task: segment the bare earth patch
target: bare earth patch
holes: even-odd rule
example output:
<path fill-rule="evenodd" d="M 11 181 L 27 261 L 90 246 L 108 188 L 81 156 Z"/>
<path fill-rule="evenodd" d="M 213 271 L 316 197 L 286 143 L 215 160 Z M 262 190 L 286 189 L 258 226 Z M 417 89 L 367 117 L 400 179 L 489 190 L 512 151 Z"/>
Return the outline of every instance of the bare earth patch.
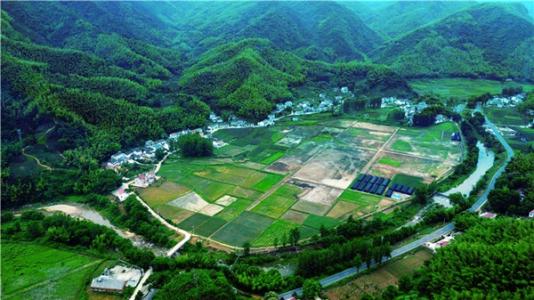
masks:
<path fill-rule="evenodd" d="M 373 124 L 372 123 L 362 122 L 357 121 L 352 124 L 352 127 L 366 129 L 374 131 L 380 131 L 384 132 L 391 133 L 395 131 L 395 128 L 389 126 Z"/>
<path fill-rule="evenodd" d="M 207 202 L 194 192 L 191 192 L 174 200 L 168 203 L 170 205 L 191 211 L 198 212 L 211 216 L 212 216 L 221 211 L 223 207 L 215 204 L 211 204 Z"/>
<path fill-rule="evenodd" d="M 215 203 L 219 205 L 226 206 L 230 205 L 231 204 L 237 200 L 237 198 L 227 195 L 224 196 L 218 199 Z"/>
<path fill-rule="evenodd" d="M 308 214 L 292 210 L 288 210 L 281 218 L 282 219 L 289 221 L 293 223 L 299 224 L 303 224 L 305 220 L 308 216 Z"/>
<path fill-rule="evenodd" d="M 371 156 L 369 152 L 356 149 L 351 149 L 345 152 L 335 149 L 325 149 L 309 161 L 299 170 L 295 173 L 294 178 L 305 181 L 326 185 L 340 189 L 346 189 L 355 178 L 357 172 Z"/>
<path fill-rule="evenodd" d="M 341 194 L 343 190 L 326 186 L 321 185 L 317 185 L 310 189 L 306 189 L 300 196 L 299 194 L 299 199 L 307 201 L 326 205 L 331 206 Z"/>

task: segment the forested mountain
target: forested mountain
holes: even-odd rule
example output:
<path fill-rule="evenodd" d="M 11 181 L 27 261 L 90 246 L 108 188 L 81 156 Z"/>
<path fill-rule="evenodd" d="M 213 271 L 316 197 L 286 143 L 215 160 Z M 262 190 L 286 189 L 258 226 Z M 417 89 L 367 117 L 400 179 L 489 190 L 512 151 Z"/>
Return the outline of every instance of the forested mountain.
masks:
<path fill-rule="evenodd" d="M 362 18 L 370 28 L 390 38 L 395 38 L 412 31 L 422 26 L 438 20 L 477 3 L 473 1 L 430 1 L 426 2 L 416 1 L 399 1 L 397 2 L 392 2 L 388 5 L 382 8 L 363 15 Z"/>
<path fill-rule="evenodd" d="M 321 59 L 330 61 L 355 59 L 363 60 L 370 51 L 380 45 L 382 41 L 381 37 L 365 25 L 360 18 L 344 6 L 334 2 L 245 2 L 219 3 L 215 2 L 207 6 L 202 3 L 175 3 L 176 11 L 173 17 L 182 29 L 181 33 L 191 46 L 198 47 L 197 51 L 213 47 L 229 41 L 245 38 L 266 38 L 272 41 L 275 46 L 285 50 L 294 50 L 303 57 L 311 59 Z"/>
<path fill-rule="evenodd" d="M 389 65 L 395 70 L 406 76 L 420 77 L 433 76 L 484 76 L 492 78 L 502 78 L 511 77 L 519 79 L 533 79 L 534 54 L 531 50 L 534 46 L 534 25 L 528 15 L 524 6 L 517 4 L 483 4 L 463 10 L 435 23 L 416 30 L 388 43 L 373 53 L 375 61 Z"/>

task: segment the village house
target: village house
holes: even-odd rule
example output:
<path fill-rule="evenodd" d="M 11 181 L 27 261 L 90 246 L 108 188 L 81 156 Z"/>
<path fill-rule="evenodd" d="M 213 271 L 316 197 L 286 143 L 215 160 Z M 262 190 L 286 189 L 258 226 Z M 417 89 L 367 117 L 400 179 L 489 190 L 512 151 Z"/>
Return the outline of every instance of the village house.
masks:
<path fill-rule="evenodd" d="M 117 293 L 122 293 L 125 287 L 136 287 L 138 284 L 143 274 L 142 270 L 137 268 L 118 265 L 110 269 L 106 268 L 102 274 L 91 281 L 90 288 L 94 291 L 98 292 Z"/>
<path fill-rule="evenodd" d="M 493 219 L 497 217 L 497 214 L 496 213 L 488 212 L 484 212 L 479 214 L 479 217 L 489 219 Z"/>
<path fill-rule="evenodd" d="M 148 187 L 150 184 L 154 183 L 157 179 L 156 175 L 155 175 L 154 171 L 150 171 L 145 173 L 139 174 L 132 184 L 132 185 L 137 187 L 144 188 Z"/>
<path fill-rule="evenodd" d="M 436 253 L 437 249 L 447 246 L 454 238 L 454 234 L 452 232 L 451 234 L 445 235 L 438 241 L 434 242 L 427 242 L 423 245 L 432 251 L 434 253 Z"/>

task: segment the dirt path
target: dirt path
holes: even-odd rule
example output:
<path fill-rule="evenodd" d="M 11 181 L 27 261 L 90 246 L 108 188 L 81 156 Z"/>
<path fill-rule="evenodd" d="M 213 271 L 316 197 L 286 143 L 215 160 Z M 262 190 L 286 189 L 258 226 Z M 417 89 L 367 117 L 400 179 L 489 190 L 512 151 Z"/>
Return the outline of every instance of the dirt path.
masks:
<path fill-rule="evenodd" d="M 364 174 L 368 172 L 372 165 L 373 165 L 380 155 L 384 150 L 391 142 L 395 136 L 399 129 L 400 128 L 396 128 L 395 130 L 385 143 L 382 145 L 369 162 L 361 169 L 360 173 Z"/>
<path fill-rule="evenodd" d="M 22 153 L 23 155 L 36 161 L 37 164 L 41 167 L 46 168 L 44 169 L 51 171 L 55 169 L 47 165 L 42 163 L 36 156 L 26 153 L 26 151 L 25 151 L 27 147 L 26 147 L 22 149 Z"/>
<path fill-rule="evenodd" d="M 59 276 L 39 282 L 24 288 L 16 291 L 8 295 L 4 295 L 5 299 L 8 299 L 13 297 L 14 296 L 19 294 L 47 284 L 60 279 L 63 278 L 87 268 L 96 264 L 100 264 L 104 261 L 101 259 L 86 264 L 62 274 Z"/>

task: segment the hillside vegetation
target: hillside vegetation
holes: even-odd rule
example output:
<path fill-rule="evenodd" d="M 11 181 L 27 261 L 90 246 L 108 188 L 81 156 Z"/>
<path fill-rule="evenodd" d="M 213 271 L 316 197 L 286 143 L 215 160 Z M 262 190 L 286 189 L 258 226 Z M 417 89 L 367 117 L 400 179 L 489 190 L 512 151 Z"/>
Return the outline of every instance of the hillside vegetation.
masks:
<path fill-rule="evenodd" d="M 396 71 L 409 77 L 455 76 L 499 78 L 506 78 L 510 77 L 525 80 L 533 80 L 533 52 L 526 49 L 532 49 L 534 45 L 534 23 L 523 14 L 524 6 L 518 5 L 514 6 L 503 4 L 482 4 L 456 13 L 444 19 L 416 30 L 388 43 L 373 53 L 376 61 L 390 65 Z"/>

